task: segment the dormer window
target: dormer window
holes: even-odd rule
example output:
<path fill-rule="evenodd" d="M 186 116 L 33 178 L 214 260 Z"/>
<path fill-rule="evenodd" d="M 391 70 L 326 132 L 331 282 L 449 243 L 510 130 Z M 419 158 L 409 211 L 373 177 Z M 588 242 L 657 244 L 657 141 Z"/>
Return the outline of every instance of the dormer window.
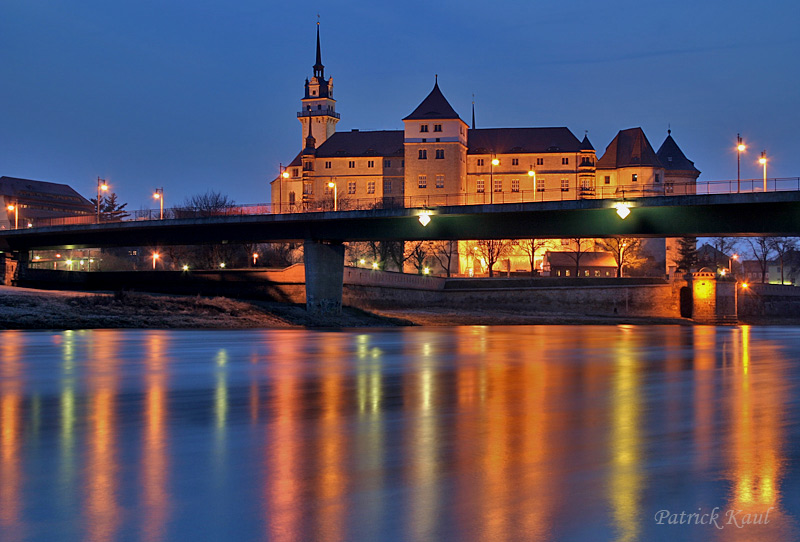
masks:
<path fill-rule="evenodd" d="M 440 124 L 435 124 L 434 127 L 434 132 L 442 132 L 442 125 Z"/>
<path fill-rule="evenodd" d="M 424 124 L 420 126 L 420 132 L 424 132 L 426 133 L 429 131 L 428 126 L 427 124 Z"/>

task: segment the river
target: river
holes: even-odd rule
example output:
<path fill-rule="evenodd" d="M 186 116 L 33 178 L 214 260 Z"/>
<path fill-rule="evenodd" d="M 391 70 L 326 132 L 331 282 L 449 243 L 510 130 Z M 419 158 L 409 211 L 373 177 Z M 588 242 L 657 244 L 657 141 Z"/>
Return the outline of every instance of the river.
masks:
<path fill-rule="evenodd" d="M 298 330 L 197 331 L 171 330 L 0 331 L 0 537 L 1 541 L 364 540 L 454 541 L 721 540 L 800 540 L 800 329 L 790 327 L 634 326 L 467 326 L 334 331 Z"/>

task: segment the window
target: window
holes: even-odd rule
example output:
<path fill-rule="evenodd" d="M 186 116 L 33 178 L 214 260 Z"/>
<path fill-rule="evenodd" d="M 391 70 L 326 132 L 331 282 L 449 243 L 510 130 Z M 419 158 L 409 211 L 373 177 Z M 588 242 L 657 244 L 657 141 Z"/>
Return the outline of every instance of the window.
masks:
<path fill-rule="evenodd" d="M 313 162 L 309 161 L 304 161 L 303 166 L 303 170 L 306 171 L 313 171 Z"/>
<path fill-rule="evenodd" d="M 668 182 L 666 183 L 665 184 L 665 193 L 673 193 L 674 191 L 674 183 Z"/>
<path fill-rule="evenodd" d="M 485 191 L 485 183 L 484 179 L 477 179 L 476 183 L 477 193 L 484 193 Z"/>
<path fill-rule="evenodd" d="M 584 275 L 585 276 L 587 276 L 588 278 L 589 274 L 589 270 L 585 270 Z"/>
<path fill-rule="evenodd" d="M 638 174 L 634 174 L 636 173 L 632 174 L 631 179 L 632 182 L 638 182 Z"/>
<path fill-rule="evenodd" d="M 436 188 L 439 189 L 444 188 L 444 175 L 442 174 L 437 174 L 435 177 L 436 184 Z"/>
<path fill-rule="evenodd" d="M 519 192 L 520 190 L 520 183 L 519 179 L 512 179 L 511 184 L 511 191 L 514 192 Z"/>
<path fill-rule="evenodd" d="M 391 194 L 392 192 L 392 181 L 390 180 L 384 180 L 383 186 L 383 190 L 384 194 Z"/>
<path fill-rule="evenodd" d="M 515 165 L 519 165 L 519 159 L 517 158 L 512 158 L 512 165 L 517 166 Z"/>
<path fill-rule="evenodd" d="M 477 159 L 477 166 L 484 166 L 484 159 L 480 158 L 482 159 Z"/>
<path fill-rule="evenodd" d="M 595 270 L 595 276 L 598 277 L 600 276 L 600 272 L 599 270 Z"/>
<path fill-rule="evenodd" d="M 348 166 L 350 168 L 355 168 L 355 161 L 349 161 Z"/>
<path fill-rule="evenodd" d="M 659 173 L 656 173 L 655 176 L 655 183 L 659 183 L 661 182 L 661 178 Z"/>
<path fill-rule="evenodd" d="M 423 143 L 427 142 L 427 139 L 426 138 L 422 138 L 421 140 Z"/>
<path fill-rule="evenodd" d="M 435 159 L 444 159 L 444 149 L 436 149 Z"/>
<path fill-rule="evenodd" d="M 428 132 L 428 125 L 426 124 L 424 124 L 420 126 L 420 132 Z"/>
<path fill-rule="evenodd" d="M 568 165 L 569 163 L 569 158 L 567 157 L 562 157 L 562 165 Z"/>
<path fill-rule="evenodd" d="M 296 198 L 295 191 L 294 193 L 293 191 L 289 193 L 289 197 L 288 200 L 290 205 L 294 205 L 296 202 Z"/>
<path fill-rule="evenodd" d="M 391 166 L 391 161 L 389 160 L 384 160 L 384 168 L 390 168 Z"/>
<path fill-rule="evenodd" d="M 442 125 L 440 124 L 435 124 L 434 127 L 434 132 L 442 132 Z"/>
<path fill-rule="evenodd" d="M 536 160 L 536 164 L 539 165 L 543 165 L 543 161 L 544 162 L 543 158 L 537 158 Z"/>
<path fill-rule="evenodd" d="M 561 181 L 561 192 L 565 192 L 569 190 L 569 180 L 566 178 L 562 178 Z"/>
<path fill-rule="evenodd" d="M 565 270 L 565 276 L 570 276 L 570 270 Z"/>
<path fill-rule="evenodd" d="M 331 161 L 326 161 L 325 163 L 325 167 L 326 169 L 330 169 L 332 166 L 332 165 Z"/>
<path fill-rule="evenodd" d="M 420 149 L 418 152 L 418 159 L 423 160 L 423 159 L 427 159 L 427 151 L 424 149 Z"/>
<path fill-rule="evenodd" d="M 318 105 L 318 110 L 321 110 L 322 108 L 322 106 L 320 105 Z"/>
<path fill-rule="evenodd" d="M 356 182 L 354 181 L 348 181 L 348 194 L 352 195 L 356 193 Z"/>
<path fill-rule="evenodd" d="M 544 192 L 545 190 L 545 183 L 546 179 L 543 177 L 539 177 L 541 178 L 537 178 L 536 187 L 536 191 L 539 192 Z"/>
<path fill-rule="evenodd" d="M 405 162 L 405 161 L 403 158 L 401 161 L 401 168 L 404 168 Z"/>
<path fill-rule="evenodd" d="M 435 137 L 435 142 L 440 142 L 440 138 L 438 136 L 436 139 Z"/>
<path fill-rule="evenodd" d="M 375 192 L 375 185 L 376 185 L 375 181 L 368 181 L 367 186 L 367 193 L 370 194 L 374 194 Z"/>
<path fill-rule="evenodd" d="M 427 186 L 427 175 L 419 175 L 418 178 L 418 188 L 426 188 Z"/>
<path fill-rule="evenodd" d="M 294 177 L 298 177 L 299 175 L 299 168 L 293 168 L 292 176 Z"/>
<path fill-rule="evenodd" d="M 604 182 L 606 185 L 610 185 L 611 183 L 611 177 L 609 176 L 604 176 Z"/>
<path fill-rule="evenodd" d="M 373 168 L 374 166 L 374 161 L 370 160 L 369 162 L 368 160 L 368 168 Z"/>
<path fill-rule="evenodd" d="M 304 196 L 313 195 L 313 183 L 304 183 L 303 186 L 303 192 Z"/>
<path fill-rule="evenodd" d="M 493 191 L 496 192 L 502 192 L 502 179 L 494 179 L 493 184 Z"/>

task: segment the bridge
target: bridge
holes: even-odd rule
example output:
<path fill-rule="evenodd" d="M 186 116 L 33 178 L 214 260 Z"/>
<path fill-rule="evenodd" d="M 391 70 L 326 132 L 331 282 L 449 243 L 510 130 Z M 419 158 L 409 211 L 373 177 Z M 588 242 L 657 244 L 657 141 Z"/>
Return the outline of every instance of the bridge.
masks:
<path fill-rule="evenodd" d="M 596 199 L 484 205 L 469 205 L 282 214 L 235 215 L 53 226 L 0 231 L 0 250 L 16 252 L 24 263 L 30 250 L 131 246 L 156 246 L 252 242 L 304 241 L 308 307 L 317 310 L 338 310 L 341 305 L 341 282 L 345 241 L 394 240 L 398 241 L 557 238 L 720 236 L 800 236 L 800 191 L 661 196 L 619 199 Z M 631 211 L 624 220 L 617 211 L 620 204 Z M 419 217 L 424 214 L 431 218 L 426 226 Z"/>

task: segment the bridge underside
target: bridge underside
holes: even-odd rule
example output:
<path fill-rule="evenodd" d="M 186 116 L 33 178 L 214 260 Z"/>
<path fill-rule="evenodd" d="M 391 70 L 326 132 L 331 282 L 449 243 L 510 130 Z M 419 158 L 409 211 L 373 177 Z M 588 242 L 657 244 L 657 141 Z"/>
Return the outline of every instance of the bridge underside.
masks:
<path fill-rule="evenodd" d="M 113 246 L 151 246 L 315 240 L 336 242 L 378 240 L 448 240 L 592 237 L 765 236 L 800 236 L 800 192 L 774 192 L 770 193 L 651 197 L 626 200 L 632 213 L 622 220 L 613 207 L 615 200 L 585 200 L 561 202 L 443 207 L 430 209 L 431 221 L 426 227 L 417 220 L 422 209 L 399 209 L 247 216 L 233 216 L 66 226 L 0 232 L 0 250 L 16 250 L 106 247 Z"/>

